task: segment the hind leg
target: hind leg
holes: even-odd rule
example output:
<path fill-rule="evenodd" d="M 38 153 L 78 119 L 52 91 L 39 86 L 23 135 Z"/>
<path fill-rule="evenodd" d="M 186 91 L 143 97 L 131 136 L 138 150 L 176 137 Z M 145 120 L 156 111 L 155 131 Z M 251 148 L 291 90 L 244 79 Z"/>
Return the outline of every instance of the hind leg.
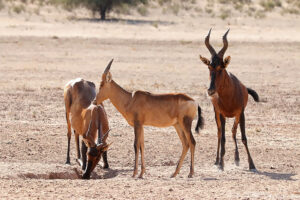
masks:
<path fill-rule="evenodd" d="M 193 136 L 191 131 L 192 121 L 193 119 L 189 117 L 184 117 L 184 121 L 183 119 L 184 125 L 184 131 L 185 135 L 190 147 L 191 158 L 190 169 L 189 178 L 193 177 L 194 173 L 194 155 L 196 142 Z"/>
<path fill-rule="evenodd" d="M 245 132 L 245 120 L 244 111 L 242 111 L 240 118 L 240 126 L 242 137 L 242 141 L 246 149 L 248 157 L 249 168 L 250 170 L 254 170 L 256 169 L 253 161 L 248 148 L 246 135 Z"/>
<path fill-rule="evenodd" d="M 232 137 L 234 141 L 235 145 L 235 163 L 238 167 L 239 166 L 239 162 L 240 158 L 239 160 L 239 155 L 237 143 L 236 138 L 237 128 L 239 121 L 239 117 L 235 117 L 234 126 L 233 124 L 232 131 Z"/>
<path fill-rule="evenodd" d="M 186 138 L 182 127 L 178 124 L 174 125 L 174 126 L 179 137 L 181 141 L 182 145 L 182 152 L 179 160 L 175 171 L 171 177 L 176 177 L 177 173 L 178 174 L 183 163 L 183 161 L 186 155 L 189 148 L 189 143 L 188 143 Z"/>

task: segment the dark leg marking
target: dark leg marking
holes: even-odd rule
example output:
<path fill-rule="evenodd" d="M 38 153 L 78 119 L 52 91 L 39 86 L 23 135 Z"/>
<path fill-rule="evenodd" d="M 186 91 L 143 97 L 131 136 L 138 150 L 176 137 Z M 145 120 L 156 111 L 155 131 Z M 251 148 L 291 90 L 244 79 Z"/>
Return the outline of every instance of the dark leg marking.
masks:
<path fill-rule="evenodd" d="M 107 158 L 107 152 L 106 150 L 103 154 L 104 167 L 102 168 L 106 169 L 110 167 L 109 166 Z"/>
<path fill-rule="evenodd" d="M 221 128 L 221 133 L 222 131 L 221 136 L 221 158 L 220 162 L 219 167 L 221 170 L 224 170 L 224 163 L 225 147 L 225 141 L 226 143 L 225 134 L 225 122 L 226 122 L 224 117 L 220 114 Z"/>
<path fill-rule="evenodd" d="M 68 135 L 68 142 L 67 153 L 66 164 L 70 164 L 70 146 L 71 134 L 68 133 L 67 137 Z"/>
<path fill-rule="evenodd" d="M 242 141 L 246 149 L 248 157 L 249 168 L 250 170 L 254 170 L 256 169 L 253 161 L 248 148 L 246 135 L 245 132 L 245 120 L 244 111 L 242 111 L 240 119 L 240 126 L 242 137 Z"/>
<path fill-rule="evenodd" d="M 82 140 L 81 150 L 82 156 L 81 154 L 82 162 L 82 170 L 85 170 L 86 169 L 87 159 L 87 154 L 86 156 L 87 152 L 87 147 L 83 141 Z"/>

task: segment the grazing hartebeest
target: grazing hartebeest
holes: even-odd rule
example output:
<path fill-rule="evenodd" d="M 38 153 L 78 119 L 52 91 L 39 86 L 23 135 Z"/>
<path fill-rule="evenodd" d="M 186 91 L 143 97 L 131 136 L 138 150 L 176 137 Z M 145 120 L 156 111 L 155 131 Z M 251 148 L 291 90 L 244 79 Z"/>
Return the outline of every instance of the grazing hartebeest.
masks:
<path fill-rule="evenodd" d="M 199 131 L 200 126 L 202 129 L 203 121 L 201 114 L 201 109 L 193 99 L 184 94 L 162 94 L 158 95 L 143 91 L 137 91 L 133 93 L 127 91 L 121 87 L 115 82 L 112 80 L 112 76 L 109 71 L 113 60 L 111 60 L 104 72 L 102 76 L 102 80 L 100 84 L 99 91 L 96 97 L 97 104 L 101 103 L 108 98 L 112 103 L 123 116 L 127 120 L 128 124 L 134 127 L 135 138 L 134 142 L 135 158 L 133 177 L 135 177 L 138 171 L 138 161 L 139 151 L 141 151 L 141 172 L 139 177 L 142 178 L 145 171 L 144 150 L 144 133 L 143 126 L 148 125 L 158 127 L 163 127 L 174 126 L 181 141 L 183 146 L 182 153 L 175 172 L 171 177 L 175 177 L 179 172 L 189 147 L 191 150 L 191 163 L 189 177 L 192 177 L 194 173 L 194 152 L 196 143 L 192 134 L 191 129 L 192 122 L 197 112 L 197 105 L 198 107 L 198 121 L 196 127 L 196 131 Z"/>
<path fill-rule="evenodd" d="M 248 93 L 252 96 L 257 103 L 259 100 L 258 94 L 253 90 L 244 86 L 233 74 L 227 72 L 226 69 L 230 61 L 230 56 L 226 57 L 223 61 L 224 54 L 228 47 L 227 35 L 229 30 L 224 34 L 223 39 L 224 46 L 217 54 L 213 47 L 210 45 L 209 41 L 211 30 L 211 28 L 205 40 L 205 44 L 211 54 L 211 61 L 205 58 L 200 55 L 201 61 L 208 66 L 210 73 L 210 85 L 208 91 L 208 95 L 211 96 L 211 100 L 213 104 L 215 113 L 215 117 L 218 129 L 218 146 L 217 151 L 216 164 L 219 164 L 220 169 L 224 170 L 224 162 L 223 158 L 225 153 L 225 117 L 234 117 L 235 119 L 234 124 L 232 130 L 232 136 L 234 140 L 235 146 L 235 161 L 238 166 L 239 162 L 239 154 L 236 139 L 236 135 L 238 123 L 240 124 L 241 133 L 242 137 L 242 141 L 245 146 L 247 152 L 248 158 L 249 167 L 251 170 L 255 170 L 255 166 L 252 159 L 248 148 L 246 135 L 245 132 L 245 120 L 244 111 L 247 104 L 248 98 Z M 221 143 L 221 160 L 219 163 L 219 155 L 220 141 Z"/>
<path fill-rule="evenodd" d="M 109 127 L 106 113 L 102 105 L 97 106 L 92 103 L 96 95 L 95 84 L 89 81 L 86 81 L 80 78 L 69 81 L 64 88 L 64 97 L 66 113 L 66 117 L 68 128 L 68 134 L 67 132 L 68 139 L 67 164 L 70 164 L 70 158 L 69 154 L 70 150 L 71 126 L 74 130 L 77 153 L 77 160 L 82 167 L 82 170 L 86 170 L 85 171 L 82 178 L 88 179 L 91 173 L 96 165 L 99 161 L 103 152 L 103 159 L 105 164 L 103 168 L 108 168 L 107 155 L 106 151 L 108 147 L 106 143 L 107 134 L 103 135 L 103 133 L 108 133 Z M 79 135 L 83 136 L 82 147 L 82 155 L 80 158 L 79 141 Z M 97 129 L 98 131 L 98 140 L 97 137 Z M 86 154 L 88 155 L 88 159 L 86 158 Z M 97 143 L 96 145 L 95 140 Z"/>

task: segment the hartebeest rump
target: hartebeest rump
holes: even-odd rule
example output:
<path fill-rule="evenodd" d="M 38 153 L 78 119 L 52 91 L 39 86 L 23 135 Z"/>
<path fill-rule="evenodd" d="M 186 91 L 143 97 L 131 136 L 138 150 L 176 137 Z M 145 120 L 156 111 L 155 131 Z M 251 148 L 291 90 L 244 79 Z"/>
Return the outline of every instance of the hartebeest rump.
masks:
<path fill-rule="evenodd" d="M 103 152 L 103 159 L 105 164 L 103 168 L 108 168 L 107 155 L 106 151 L 109 145 L 106 144 L 106 139 L 108 135 L 102 133 L 108 133 L 109 127 L 106 113 L 102 105 L 96 105 L 92 103 L 96 95 L 95 84 L 89 81 L 86 81 L 80 78 L 69 81 L 64 88 L 64 97 L 66 113 L 66 117 L 68 128 L 68 142 L 67 159 L 66 164 L 70 164 L 70 158 L 69 154 L 70 150 L 71 126 L 74 130 L 77 153 L 77 160 L 82 167 L 82 170 L 86 170 L 85 171 L 82 178 L 88 179 L 91 173 L 100 159 Z M 79 143 L 79 135 L 83 136 L 82 147 L 82 156 L 80 156 Z"/>
<path fill-rule="evenodd" d="M 172 177 L 175 177 L 179 172 L 189 147 L 191 151 L 191 163 L 189 177 L 192 177 L 194 173 L 194 157 L 195 145 L 196 143 L 192 134 L 191 129 L 192 122 L 197 113 L 197 107 L 198 109 L 198 121 L 196 127 L 196 132 L 203 124 L 203 120 L 201 116 L 201 107 L 191 98 L 184 94 L 162 94 L 158 95 L 143 91 L 137 91 L 133 93 L 127 91 L 121 87 L 114 81 L 112 80 L 112 76 L 110 72 L 110 68 L 113 61 L 112 59 L 102 75 L 102 80 L 100 84 L 99 91 L 96 97 L 97 104 L 101 103 L 108 98 L 116 108 L 123 116 L 127 120 L 128 124 L 134 127 L 135 138 L 134 142 L 135 158 L 133 177 L 135 177 L 138 171 L 138 164 L 139 150 L 141 153 L 141 172 L 139 176 L 141 179 L 145 171 L 144 150 L 144 133 L 143 126 L 167 127 L 174 126 L 181 141 L 183 147 L 181 156 L 176 169 Z"/>
<path fill-rule="evenodd" d="M 257 103 L 259 100 L 258 94 L 253 90 L 244 86 L 233 74 L 227 72 L 226 69 L 230 62 L 230 56 L 228 56 L 223 60 L 224 55 L 228 47 L 227 35 L 229 30 L 224 34 L 223 39 L 223 47 L 217 54 L 214 48 L 210 45 L 209 41 L 211 30 L 211 28 L 205 40 L 205 44 L 211 54 L 211 61 L 205 58 L 200 55 L 200 58 L 203 63 L 208 66 L 210 73 L 210 85 L 208 91 L 208 95 L 211 96 L 211 100 L 214 108 L 215 115 L 215 119 L 217 124 L 218 130 L 218 142 L 216 162 L 215 164 L 219 164 L 220 169 L 224 169 L 225 141 L 225 117 L 235 118 L 234 124 L 232 130 L 232 137 L 234 141 L 235 145 L 235 161 L 238 166 L 239 162 L 239 154 L 236 139 L 237 126 L 240 124 L 241 135 L 242 137 L 242 141 L 245 146 L 248 156 L 249 170 L 255 170 L 255 166 L 250 154 L 247 143 L 247 140 L 245 132 L 245 120 L 244 111 L 246 107 L 248 99 L 248 93 L 252 96 Z M 219 162 L 219 155 L 220 141 L 221 143 L 221 159 Z"/>

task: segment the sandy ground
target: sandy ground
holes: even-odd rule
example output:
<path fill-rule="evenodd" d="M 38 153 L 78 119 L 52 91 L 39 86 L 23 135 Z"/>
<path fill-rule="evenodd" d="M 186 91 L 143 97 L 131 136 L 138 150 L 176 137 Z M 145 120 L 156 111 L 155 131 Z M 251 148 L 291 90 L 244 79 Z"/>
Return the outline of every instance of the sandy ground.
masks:
<path fill-rule="evenodd" d="M 107 199 L 256 199 L 300 199 L 300 114 L 300 86 L 299 77 L 300 51 L 299 18 L 269 18 L 259 21 L 252 19 L 235 19 L 229 23 L 221 20 L 204 18 L 184 21 L 160 20 L 157 27 L 149 20 L 129 20 L 106 22 L 85 21 L 61 22 L 26 21 L 22 19 L 0 16 L 0 118 L 0 198 L 5 199 L 78 199 L 102 198 Z M 202 107 L 206 125 L 199 135 L 194 134 L 196 140 L 195 171 L 195 178 L 188 178 L 190 156 L 189 152 L 179 175 L 175 178 L 169 178 L 174 171 L 181 152 L 181 143 L 173 127 L 161 129 L 152 127 L 145 127 L 145 148 L 146 172 L 144 179 L 132 178 L 134 156 L 133 145 L 134 134 L 131 128 L 109 101 L 105 102 L 111 128 L 109 139 L 113 144 L 108 153 L 110 169 L 104 171 L 99 165 L 88 182 L 77 178 L 82 173 L 75 161 L 75 145 L 72 137 L 71 150 L 71 166 L 65 165 L 67 142 L 63 97 L 63 87 L 70 79 L 81 77 L 99 84 L 100 77 L 107 63 L 112 57 L 116 58 L 111 70 L 115 81 L 128 90 L 145 90 L 156 93 L 175 92 L 183 92 L 196 99 Z M 256 173 L 248 171 L 247 156 L 238 132 L 238 143 L 241 161 L 239 166 L 234 165 L 234 147 L 231 135 L 232 119 L 227 120 L 226 137 L 225 171 L 221 171 L 214 165 L 217 140 L 217 133 L 212 106 L 206 92 L 208 81 L 208 69 L 199 60 L 199 54 L 208 57 L 209 53 L 202 42 L 210 27 L 214 27 L 212 42 L 216 48 L 221 47 L 221 37 L 226 28 L 230 27 L 228 55 L 233 56 L 228 70 L 236 75 L 247 86 L 256 90 L 263 102 L 255 103 L 250 96 L 246 112 L 246 132 L 251 153 L 258 171 Z"/>

